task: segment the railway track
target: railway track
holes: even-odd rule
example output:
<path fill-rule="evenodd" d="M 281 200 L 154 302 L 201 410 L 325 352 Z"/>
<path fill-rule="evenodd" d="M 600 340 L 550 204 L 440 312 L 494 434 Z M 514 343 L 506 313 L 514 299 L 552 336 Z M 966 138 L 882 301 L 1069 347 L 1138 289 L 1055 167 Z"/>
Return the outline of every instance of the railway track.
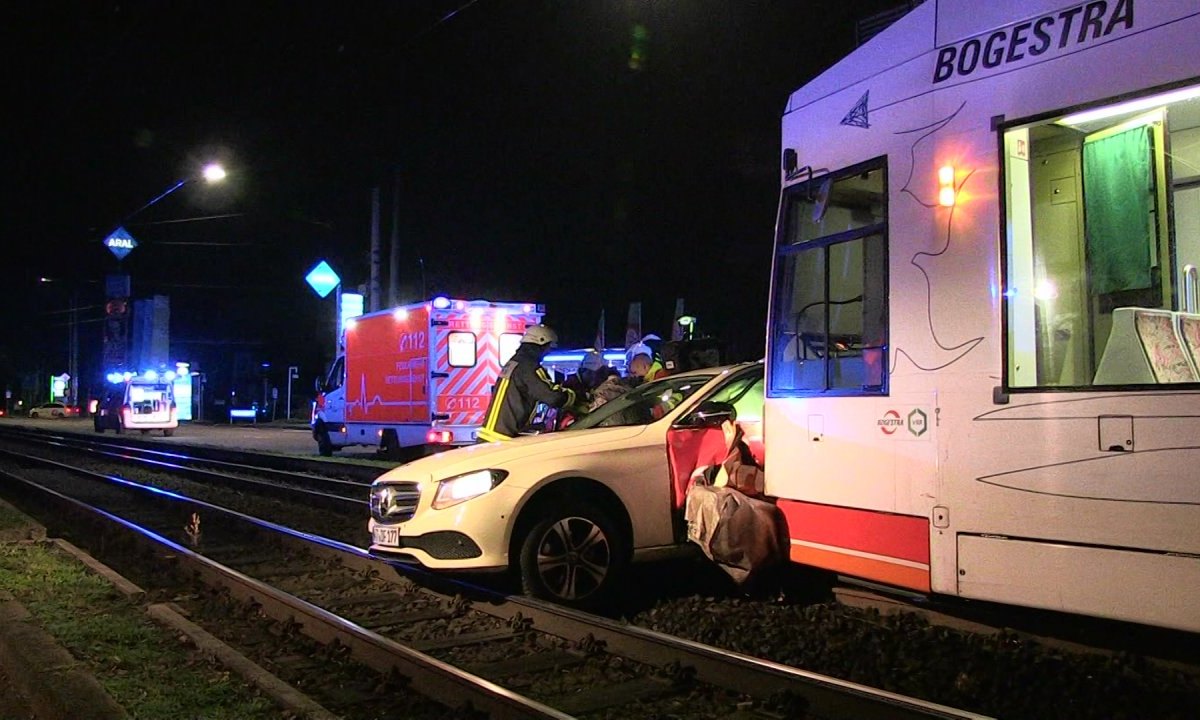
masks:
<path fill-rule="evenodd" d="M 73 541 L 90 547 L 134 543 L 141 548 L 136 556 L 160 558 L 184 577 L 196 576 L 321 644 L 341 648 L 385 678 L 400 675 L 414 690 L 461 711 L 471 708 L 495 717 L 709 717 L 916 718 L 964 718 L 978 715 L 842 681 L 522 598 L 510 598 L 438 577 L 424 577 L 419 584 L 356 547 L 237 512 L 223 506 L 58 461 L 5 451 L 3 482 L 52 527 L 71 533 Z M 292 477 L 250 478 L 247 467 L 197 467 L 180 458 L 165 459 L 161 453 L 139 456 L 158 472 L 184 472 L 207 483 L 252 481 L 255 491 L 325 499 L 334 495 L 310 477 L 308 487 L 283 489 Z M 129 462 L 135 452 L 71 444 L 58 438 L 53 448 Z"/>

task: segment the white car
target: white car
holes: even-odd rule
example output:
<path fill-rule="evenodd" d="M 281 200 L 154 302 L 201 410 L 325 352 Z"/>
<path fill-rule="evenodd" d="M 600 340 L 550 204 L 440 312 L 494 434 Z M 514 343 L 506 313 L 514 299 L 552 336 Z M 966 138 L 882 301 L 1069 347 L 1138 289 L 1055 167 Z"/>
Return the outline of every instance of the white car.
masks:
<path fill-rule="evenodd" d="M 630 560 L 648 557 L 684 543 L 683 500 L 694 468 L 721 461 L 727 452 L 720 423 L 734 413 L 761 461 L 762 364 L 755 363 L 681 373 L 643 385 L 612 401 L 562 431 L 467 447 L 427 457 L 391 470 L 373 483 L 370 497 L 372 553 L 415 562 L 435 570 L 516 570 L 528 594 L 568 604 L 587 604 L 605 594 Z"/>

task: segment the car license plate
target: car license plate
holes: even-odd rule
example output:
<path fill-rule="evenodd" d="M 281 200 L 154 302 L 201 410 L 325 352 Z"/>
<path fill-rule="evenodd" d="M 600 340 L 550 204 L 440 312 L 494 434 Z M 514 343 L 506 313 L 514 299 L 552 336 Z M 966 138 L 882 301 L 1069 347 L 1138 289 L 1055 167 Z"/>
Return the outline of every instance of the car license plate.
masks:
<path fill-rule="evenodd" d="M 375 544 L 395 547 L 399 545 L 399 531 L 398 527 L 379 526 L 373 527 L 373 539 Z"/>

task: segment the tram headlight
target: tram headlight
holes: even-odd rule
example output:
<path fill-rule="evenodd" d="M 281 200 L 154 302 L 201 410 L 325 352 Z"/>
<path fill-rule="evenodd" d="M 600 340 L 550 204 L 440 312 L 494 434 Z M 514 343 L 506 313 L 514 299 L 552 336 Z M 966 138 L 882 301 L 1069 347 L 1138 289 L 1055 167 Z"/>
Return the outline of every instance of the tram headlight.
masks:
<path fill-rule="evenodd" d="M 480 470 L 439 481 L 437 490 L 432 505 L 433 509 L 444 509 L 484 494 L 497 486 L 509 474 L 502 470 Z"/>

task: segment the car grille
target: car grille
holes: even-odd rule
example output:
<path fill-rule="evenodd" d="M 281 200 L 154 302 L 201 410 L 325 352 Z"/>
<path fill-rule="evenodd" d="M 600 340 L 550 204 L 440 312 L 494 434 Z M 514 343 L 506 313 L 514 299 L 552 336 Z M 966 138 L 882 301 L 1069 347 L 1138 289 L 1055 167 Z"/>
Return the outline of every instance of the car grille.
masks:
<path fill-rule="evenodd" d="M 392 524 L 406 521 L 413 516 L 417 508 L 420 496 L 418 483 L 406 482 L 397 483 L 383 483 L 373 486 L 370 495 L 370 510 L 372 518 L 379 522 Z"/>

